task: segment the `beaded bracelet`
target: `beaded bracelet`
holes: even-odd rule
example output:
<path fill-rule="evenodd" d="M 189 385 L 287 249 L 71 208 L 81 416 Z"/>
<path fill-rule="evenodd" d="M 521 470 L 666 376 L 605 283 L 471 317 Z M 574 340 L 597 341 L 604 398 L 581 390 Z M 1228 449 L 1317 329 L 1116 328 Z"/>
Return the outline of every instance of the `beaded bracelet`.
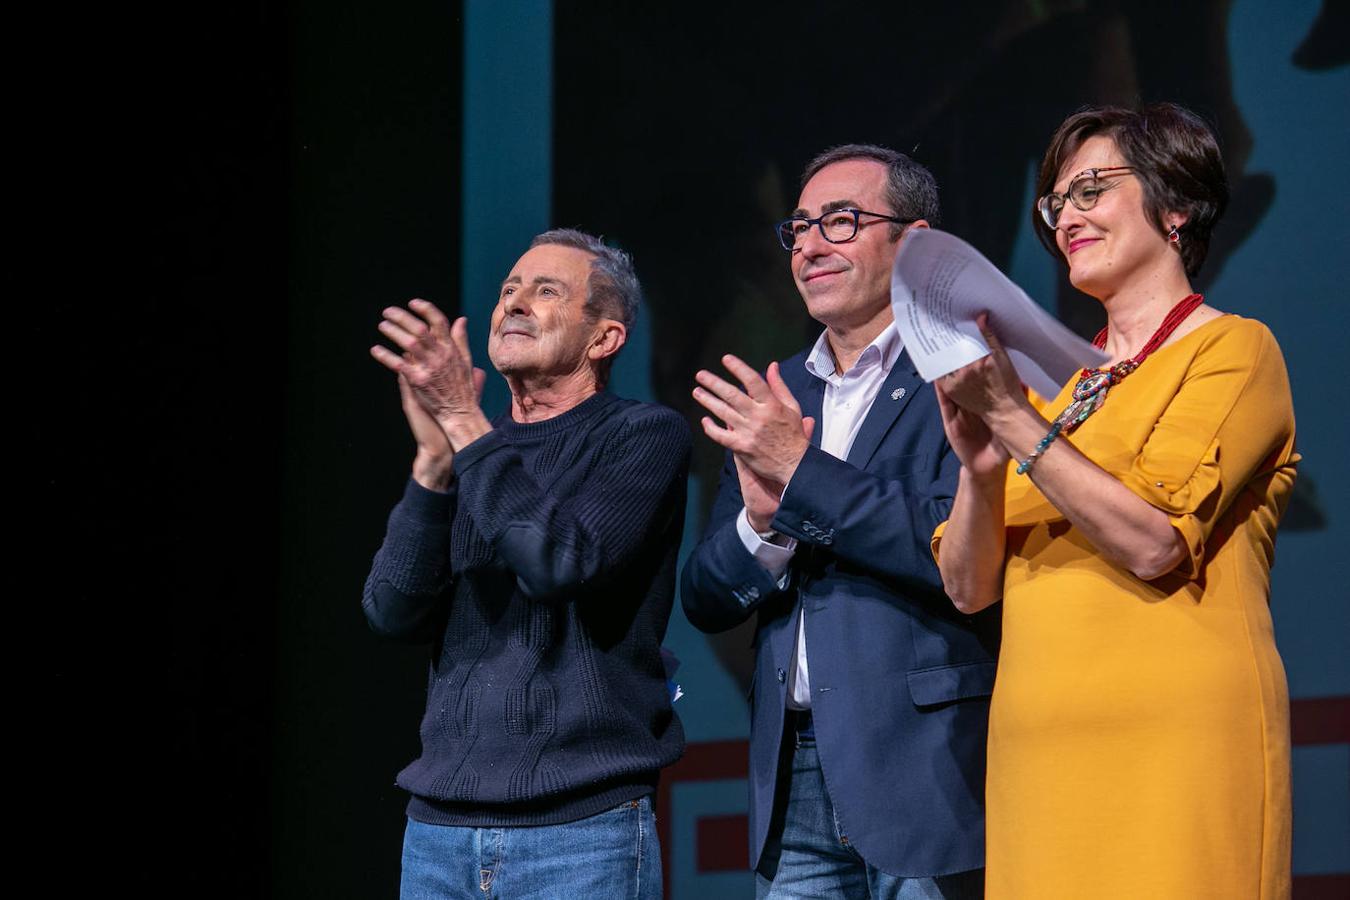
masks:
<path fill-rule="evenodd" d="M 1035 447 L 1026 459 L 1020 462 L 1015 473 L 1022 476 L 1030 470 L 1038 458 L 1059 435 L 1062 427 L 1060 420 L 1056 420 L 1051 426 L 1048 432 Z"/>

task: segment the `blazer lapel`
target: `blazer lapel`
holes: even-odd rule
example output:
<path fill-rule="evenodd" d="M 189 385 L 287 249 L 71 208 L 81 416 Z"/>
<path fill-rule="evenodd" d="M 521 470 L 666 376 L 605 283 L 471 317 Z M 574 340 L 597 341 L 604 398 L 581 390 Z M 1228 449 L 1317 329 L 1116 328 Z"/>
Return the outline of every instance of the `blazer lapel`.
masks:
<path fill-rule="evenodd" d="M 808 372 L 802 364 L 799 378 L 797 373 L 790 374 L 783 370 L 784 380 L 801 409 L 803 417 L 813 417 L 816 423 L 810 438 L 811 445 L 819 449 L 821 443 L 822 428 L 821 423 L 825 382 Z"/>
<path fill-rule="evenodd" d="M 902 352 L 875 398 L 848 455 L 847 462 L 861 469 L 867 466 L 880 444 L 917 391 L 925 387 L 906 350 Z"/>

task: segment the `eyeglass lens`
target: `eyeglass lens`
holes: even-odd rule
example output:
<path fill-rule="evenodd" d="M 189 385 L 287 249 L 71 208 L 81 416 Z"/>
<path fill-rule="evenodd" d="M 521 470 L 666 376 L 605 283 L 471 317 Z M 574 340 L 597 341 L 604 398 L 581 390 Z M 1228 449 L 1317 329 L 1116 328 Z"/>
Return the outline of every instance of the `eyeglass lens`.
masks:
<path fill-rule="evenodd" d="M 800 247 L 813 223 L 818 224 L 825 239 L 832 243 L 843 243 L 852 240 L 856 235 L 858 223 L 858 212 L 853 210 L 841 210 L 825 214 L 817 220 L 802 218 L 792 218 L 780 224 L 779 231 L 780 240 L 785 249 L 794 250 Z"/>
<path fill-rule="evenodd" d="M 1097 203 L 1103 190 L 1097 169 L 1078 175 L 1070 181 L 1065 196 L 1049 192 L 1038 201 L 1038 208 L 1044 220 L 1051 229 L 1057 228 L 1058 221 L 1065 205 L 1066 199 L 1081 211 L 1091 210 Z"/>

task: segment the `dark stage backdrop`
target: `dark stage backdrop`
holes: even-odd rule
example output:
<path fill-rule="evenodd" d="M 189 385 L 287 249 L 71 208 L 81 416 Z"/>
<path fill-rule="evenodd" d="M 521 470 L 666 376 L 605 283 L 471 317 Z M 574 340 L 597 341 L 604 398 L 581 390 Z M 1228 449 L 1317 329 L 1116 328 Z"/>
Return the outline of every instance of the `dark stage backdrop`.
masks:
<path fill-rule="evenodd" d="M 292 4 L 290 72 L 290 254 L 285 391 L 280 602 L 269 625 L 277 635 L 271 756 L 270 881 L 275 897 L 395 897 L 405 796 L 394 786 L 394 776 L 417 752 L 417 729 L 425 699 L 426 650 L 377 640 L 369 631 L 360 610 L 361 587 L 389 508 L 407 479 L 410 446 L 394 384 L 368 355 L 382 307 L 419 296 L 456 308 L 459 277 L 462 18 L 457 3 L 325 3 L 297 0 Z"/>
<path fill-rule="evenodd" d="M 366 356 L 382 304 L 420 294 L 456 304 L 459 265 L 460 11 L 456 3 L 145 4 L 134 9 L 61 10 L 44 22 L 26 14 L 10 28 L 14 137 L 6 146 L 6 209 L 14 225 L 6 276 L 14 342 L 30 351 L 19 396 L 38 413 L 39 475 L 40 508 L 11 559 L 11 648 L 12 760 L 14 857 L 35 882 L 19 892 L 62 897 L 120 890 L 144 897 L 390 897 L 397 891 L 402 802 L 392 778 L 415 750 L 425 653 L 372 640 L 359 610 L 360 587 L 389 505 L 406 476 L 406 437 L 391 384 Z"/>
<path fill-rule="evenodd" d="M 392 380 L 366 356 L 382 306 L 418 295 L 467 313 L 480 334 L 495 284 L 533 232 L 556 223 L 600 232 L 634 252 L 650 301 L 615 379 L 619 391 L 660 400 L 690 415 L 690 375 L 731 350 L 760 365 L 793 352 L 813 336 L 767 224 L 794 206 L 800 166 L 831 143 L 870 139 L 908 151 L 935 170 L 943 190 L 944 227 L 968 238 L 1079 331 L 1092 331 L 1098 311 L 1069 289 L 1028 228 L 1030 171 L 1052 127 L 1080 102 L 1177 99 L 1219 123 L 1236 193 L 1203 284 L 1217 306 L 1267 321 L 1289 358 L 1305 462 L 1279 547 L 1274 602 L 1278 637 L 1295 699 L 1295 864 L 1300 898 L 1343 896 L 1350 877 L 1349 603 L 1344 352 L 1350 277 L 1350 71 L 1344 2 L 1257 0 L 1187 3 L 993 0 L 978 4 L 608 4 L 543 0 L 326 4 L 292 1 L 129 22 L 140 38 L 108 43 L 109 65 L 49 111 L 58 120 L 96 103 L 113 198 L 78 216 L 80 263 L 103 262 L 129 289 L 84 306 L 78 323 L 100 348 L 61 391 L 41 436 L 49 458 L 46 570 L 76 576 L 43 635 L 83 631 L 92 650 L 54 647 L 42 674 L 58 696 L 41 728 L 42 774 L 62 781 L 57 808 L 131 837 L 137 892 L 178 896 L 382 897 L 396 894 L 404 799 L 392 778 L 416 752 L 427 656 L 369 635 L 358 607 L 362 580 L 407 472 L 412 450 Z M 662 822 L 673 898 L 748 897 L 743 851 L 746 634 L 709 642 L 676 613 L 667 642 L 681 655 L 689 754 L 665 779 Z M 92 467 L 70 420 L 92 385 L 116 390 L 116 409 L 96 423 L 105 452 Z M 701 527 L 718 455 L 699 437 L 686 546 Z M 85 252 L 92 226 L 127 243 L 118 253 Z M 125 228 L 127 212 L 153 202 L 162 207 L 142 231 Z M 60 316 L 37 331 L 44 348 L 61 342 Z"/>
<path fill-rule="evenodd" d="M 153 3 L 119 8 L 23 8 L 7 23 L 6 210 L 8 252 L 5 279 L 12 346 L 32 355 L 13 370 L 10 396 L 38 414 L 38 466 L 13 478 L 24 496 L 37 481 L 38 516 L 15 515 L 20 549 L 10 551 L 7 696 L 15 710 L 7 726 L 14 858 L 33 882 L 19 893 L 72 896 L 118 889 L 142 896 L 266 896 L 271 893 L 274 709 L 279 622 L 287 366 L 290 25 L 286 9 L 258 3 L 205 8 Z M 11 433 L 29 441 L 26 416 Z"/>

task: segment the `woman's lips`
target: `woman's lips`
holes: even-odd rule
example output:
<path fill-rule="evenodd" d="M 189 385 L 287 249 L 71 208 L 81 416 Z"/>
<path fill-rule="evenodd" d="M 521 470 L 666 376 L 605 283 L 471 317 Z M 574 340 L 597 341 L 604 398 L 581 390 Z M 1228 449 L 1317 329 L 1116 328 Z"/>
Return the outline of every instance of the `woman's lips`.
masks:
<path fill-rule="evenodd" d="M 1083 247 L 1101 240 L 1100 238 L 1081 238 L 1072 240 L 1068 243 L 1068 253 L 1072 254 Z"/>

